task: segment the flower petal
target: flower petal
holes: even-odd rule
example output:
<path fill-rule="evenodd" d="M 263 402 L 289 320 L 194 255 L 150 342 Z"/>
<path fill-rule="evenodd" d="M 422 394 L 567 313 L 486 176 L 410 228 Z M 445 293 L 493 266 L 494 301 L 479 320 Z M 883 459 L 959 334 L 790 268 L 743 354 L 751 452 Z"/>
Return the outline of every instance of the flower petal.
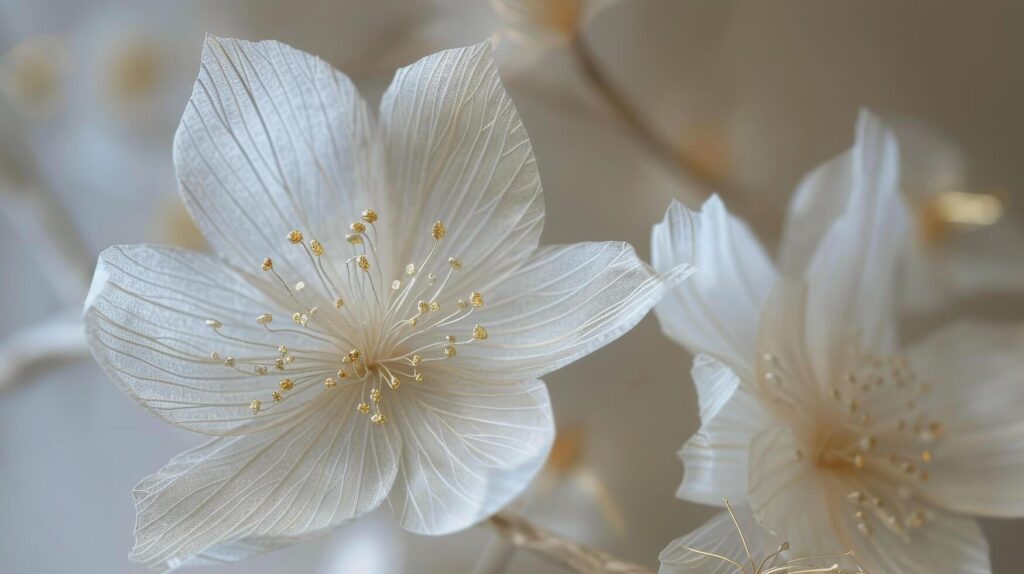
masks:
<path fill-rule="evenodd" d="M 790 208 L 782 250 L 783 269 L 790 276 L 803 276 L 808 282 L 808 337 L 815 345 L 812 358 L 820 379 L 832 379 L 841 354 L 854 334 L 859 335 L 870 350 L 884 353 L 890 351 L 895 342 L 893 314 L 898 255 L 907 247 L 909 225 L 904 200 L 899 190 L 899 155 L 895 137 L 870 113 L 863 110 L 858 121 L 856 143 L 851 150 L 812 173 L 799 188 Z"/>
<path fill-rule="evenodd" d="M 388 166 L 398 203 L 406 207 L 400 228 L 405 230 L 403 253 L 414 263 L 422 261 L 432 242 L 429 233 L 434 222 L 440 220 L 448 227 L 444 243 L 460 250 L 449 254 L 460 258 L 467 268 L 449 283 L 454 291 L 464 291 L 471 277 L 486 280 L 468 288 L 483 289 L 520 265 L 537 247 L 544 217 L 542 189 L 532 148 L 522 121 L 502 85 L 491 55 L 489 41 L 473 46 L 436 53 L 398 71 L 381 102 L 381 124 L 388 152 Z"/>
<path fill-rule="evenodd" d="M 931 448 L 932 459 L 928 466 L 930 480 L 921 486 L 924 495 L 931 503 L 952 511 L 975 515 L 1006 517 L 1024 517 L 1024 494 L 1019 481 L 1024 474 L 1024 421 L 1020 418 L 1024 407 L 1024 395 L 1021 390 L 1024 379 L 1024 326 L 991 324 L 965 321 L 943 328 L 912 347 L 908 354 L 912 368 L 921 379 L 931 384 L 931 390 L 920 402 L 920 409 L 942 426 L 942 433 Z"/>
<path fill-rule="evenodd" d="M 510 381 L 525 380 L 552 371 L 594 351 L 625 333 L 639 322 L 665 291 L 690 274 L 692 268 L 680 266 L 663 274 L 656 273 L 638 258 L 630 245 L 619 242 L 606 242 L 544 247 L 536 251 L 527 263 L 490 293 L 484 293 L 486 303 L 474 313 L 475 320 L 489 330 L 489 338 L 461 347 L 457 366 L 484 379 Z"/>
<path fill-rule="evenodd" d="M 256 43 L 208 36 L 204 46 L 200 71 L 174 140 L 174 159 L 183 197 L 201 232 L 216 251 L 235 266 L 256 271 L 263 257 L 272 257 L 284 277 L 294 277 L 315 272 L 303 247 L 289 244 L 286 238 L 291 230 L 298 230 L 328 246 L 344 245 L 344 216 L 355 218 L 366 207 L 386 208 L 375 204 L 383 196 L 382 155 L 380 138 L 374 120 L 350 80 L 320 59 L 272 40 Z"/>
<path fill-rule="evenodd" d="M 356 411 L 359 394 L 352 389 L 341 390 L 290 421 L 288 425 L 241 436 L 218 438 L 176 457 L 158 473 L 146 478 L 135 489 L 137 513 L 136 542 L 130 557 L 158 569 L 170 569 L 196 561 L 200 563 L 236 560 L 281 546 L 337 526 L 376 508 L 385 498 L 394 480 L 401 446 L 397 428 L 374 425 Z"/>
<path fill-rule="evenodd" d="M 728 367 L 710 356 L 701 354 L 695 358 L 692 373 L 699 400 L 701 427 L 678 453 L 684 464 L 684 479 L 676 494 L 683 499 L 720 507 L 723 497 L 742 502 L 747 496 L 747 467 L 750 441 L 768 422 L 767 415 L 750 391 L 742 386 L 739 377 Z"/>
<path fill-rule="evenodd" d="M 750 571 L 758 572 L 757 567 L 764 559 L 777 551 L 781 543 L 776 537 L 757 523 L 748 506 L 742 505 L 733 505 L 736 523 L 727 511 L 720 512 L 691 533 L 675 540 L 664 549 L 659 556 L 661 564 L 658 574 L 735 574 L 738 570 L 745 569 L 753 558 L 754 564 Z M 727 558 L 730 562 L 714 556 L 702 555 L 694 550 Z M 742 539 L 736 524 L 742 531 Z"/>
<path fill-rule="evenodd" d="M 692 212 L 676 201 L 670 206 L 662 223 L 654 226 L 652 233 L 652 261 L 655 268 L 663 272 L 679 264 L 693 265 L 698 271 L 694 277 L 676 288 L 657 305 L 655 311 L 666 335 L 695 354 L 699 352 L 714 356 L 726 363 L 744 378 L 751 378 L 756 348 L 757 326 L 762 305 L 775 279 L 775 269 L 760 244 L 745 224 L 731 215 L 717 196 L 713 196 L 704 203 L 700 212 Z"/>
<path fill-rule="evenodd" d="M 405 529 L 418 533 L 440 535 L 466 528 L 500 509 L 521 492 L 544 464 L 553 442 L 554 424 L 546 388 L 541 381 L 510 384 L 491 384 L 452 378 L 445 380 L 430 379 L 422 384 L 408 383 L 388 403 L 390 421 L 400 428 L 405 441 L 400 471 L 389 499 L 395 516 Z"/>
<path fill-rule="evenodd" d="M 180 249 L 139 245 L 111 247 L 101 254 L 84 312 L 88 341 L 98 362 L 121 389 L 157 416 L 174 425 L 209 434 L 232 434 L 244 427 L 249 431 L 279 422 L 315 395 L 311 393 L 290 396 L 285 408 L 265 409 L 254 427 L 249 402 L 262 396 L 266 399 L 277 384 L 271 375 L 260 377 L 253 370 L 253 360 L 262 357 L 273 368 L 280 339 L 256 323 L 256 313 L 285 313 L 257 289 L 248 283 L 242 274 L 217 258 Z M 210 319 L 222 322 L 223 329 L 214 329 L 206 324 Z M 240 362 L 232 368 L 225 364 L 231 357 Z M 323 345 L 303 337 L 302 344 Z"/>

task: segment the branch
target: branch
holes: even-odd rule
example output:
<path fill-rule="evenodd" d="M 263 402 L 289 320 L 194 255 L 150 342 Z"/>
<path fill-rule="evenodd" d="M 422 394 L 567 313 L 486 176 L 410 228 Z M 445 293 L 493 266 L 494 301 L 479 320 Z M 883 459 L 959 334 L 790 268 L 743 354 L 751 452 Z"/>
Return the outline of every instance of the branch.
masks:
<path fill-rule="evenodd" d="M 579 574 L 653 574 L 651 571 L 641 566 L 622 561 L 601 551 L 564 538 L 558 535 L 534 526 L 524 519 L 500 512 L 489 519 L 489 523 L 505 541 L 518 549 L 529 551 L 555 564 L 559 565 Z"/>

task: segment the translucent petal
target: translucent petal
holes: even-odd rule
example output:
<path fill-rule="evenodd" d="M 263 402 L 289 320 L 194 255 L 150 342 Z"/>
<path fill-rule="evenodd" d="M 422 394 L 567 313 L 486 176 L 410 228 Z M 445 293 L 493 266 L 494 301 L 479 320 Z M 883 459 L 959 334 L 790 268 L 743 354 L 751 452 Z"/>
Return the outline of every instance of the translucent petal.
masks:
<path fill-rule="evenodd" d="M 554 424 L 546 388 L 541 381 L 510 384 L 495 384 L 454 378 L 404 386 L 389 405 L 389 419 L 401 430 L 404 440 L 401 467 L 389 498 L 393 512 L 404 528 L 418 533 L 440 535 L 467 528 L 503 507 L 522 491 L 544 464 L 554 439 Z"/>
<path fill-rule="evenodd" d="M 666 547 L 659 556 L 661 564 L 658 574 L 737 574 L 737 563 L 748 571 L 756 572 L 762 561 L 779 549 L 780 541 L 757 523 L 749 507 L 743 504 L 732 504 L 736 523 L 727 511 L 720 512 L 691 533 L 675 540 Z M 714 556 L 703 555 L 693 550 L 717 555 L 732 560 L 735 564 Z M 742 532 L 743 540 L 737 530 L 737 522 Z M 754 568 L 749 564 L 752 557 Z"/>
<path fill-rule="evenodd" d="M 267 551 L 326 530 L 373 510 L 383 501 L 395 478 L 401 446 L 397 429 L 388 425 L 374 425 L 356 411 L 359 393 L 339 390 L 281 427 L 235 437 L 218 438 L 174 458 L 167 466 L 142 481 L 135 489 L 137 517 L 135 546 L 130 557 L 158 569 L 168 569 L 191 563 L 230 561 Z"/>

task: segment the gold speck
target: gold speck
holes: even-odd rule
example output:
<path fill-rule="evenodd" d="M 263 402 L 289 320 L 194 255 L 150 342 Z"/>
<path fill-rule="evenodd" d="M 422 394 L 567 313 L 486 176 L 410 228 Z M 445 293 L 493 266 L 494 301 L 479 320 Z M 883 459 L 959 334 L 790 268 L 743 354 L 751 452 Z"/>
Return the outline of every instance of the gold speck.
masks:
<path fill-rule="evenodd" d="M 368 258 L 364 255 L 359 255 L 356 260 L 358 267 L 364 271 L 368 272 L 370 268 L 370 263 Z"/>
<path fill-rule="evenodd" d="M 361 214 L 361 218 L 368 223 L 373 224 L 378 220 L 378 215 L 375 211 L 371 209 L 366 209 Z"/>
<path fill-rule="evenodd" d="M 266 375 L 268 371 L 267 367 L 263 365 L 257 365 L 254 370 L 256 374 L 261 375 Z"/>
<path fill-rule="evenodd" d="M 278 353 L 281 355 L 287 355 L 289 350 L 287 346 L 285 345 L 280 345 L 278 348 Z"/>
<path fill-rule="evenodd" d="M 349 377 L 349 373 L 347 371 L 343 370 L 339 370 L 337 373 L 337 377 L 340 379 L 345 379 Z"/>
<path fill-rule="evenodd" d="M 333 388 L 337 385 L 336 384 L 335 380 L 333 378 L 327 377 L 324 382 L 324 386 L 327 388 Z"/>
<path fill-rule="evenodd" d="M 933 456 L 931 452 L 932 451 L 926 450 L 921 453 L 921 457 L 922 461 L 926 463 L 930 463 L 932 461 L 933 457 Z"/>
<path fill-rule="evenodd" d="M 431 301 L 429 305 L 429 309 L 431 312 L 435 312 L 439 311 L 441 307 L 439 302 L 435 301 Z"/>
<path fill-rule="evenodd" d="M 389 387 L 392 389 L 398 389 L 401 384 L 401 380 L 396 377 L 392 377 L 388 382 Z"/>
<path fill-rule="evenodd" d="M 224 361 L 225 366 L 230 367 L 234 367 L 236 364 L 236 360 L 233 356 L 228 356 Z"/>
<path fill-rule="evenodd" d="M 285 360 L 283 357 L 279 357 L 275 359 L 275 366 L 277 370 L 284 370 L 285 368 Z"/>
<path fill-rule="evenodd" d="M 319 241 L 314 239 L 315 240 L 311 240 L 309 245 L 312 253 L 316 256 L 322 256 L 324 253 L 324 249 L 322 245 Z"/>
<path fill-rule="evenodd" d="M 434 239 L 439 241 L 444 238 L 446 233 L 446 229 L 444 225 L 441 221 L 436 221 L 433 225 L 431 229 L 431 235 Z"/>
<path fill-rule="evenodd" d="M 362 414 L 368 414 L 370 410 L 370 405 L 364 402 L 360 402 L 357 406 L 357 410 Z"/>
<path fill-rule="evenodd" d="M 423 382 L 424 378 L 423 374 L 421 373 L 416 373 L 415 377 L 414 375 L 414 380 L 417 382 Z"/>
<path fill-rule="evenodd" d="M 346 241 L 352 245 L 359 245 L 363 243 L 362 236 L 358 234 L 347 234 L 346 237 Z"/>
<path fill-rule="evenodd" d="M 359 349 L 354 349 L 349 352 L 347 356 L 353 362 L 357 361 L 361 358 L 361 353 Z"/>
<path fill-rule="evenodd" d="M 351 231 L 355 233 L 360 234 L 364 233 L 366 229 L 365 225 L 361 222 L 358 221 L 351 223 L 349 227 Z"/>
<path fill-rule="evenodd" d="M 261 401 L 259 400 L 253 400 L 250 404 L 250 409 L 254 415 L 258 413 L 260 411 L 261 407 Z"/>
<path fill-rule="evenodd" d="M 279 392 L 276 391 L 272 392 L 272 397 L 275 402 L 279 402 L 284 399 L 283 398 L 283 397 Z"/>
<path fill-rule="evenodd" d="M 414 327 L 417 325 L 417 321 L 418 322 L 416 317 L 414 317 L 409 320 L 409 325 L 410 327 Z"/>
<path fill-rule="evenodd" d="M 381 413 L 376 413 L 371 416 L 371 420 L 374 424 L 381 425 L 385 424 L 387 420 L 385 416 Z"/>
<path fill-rule="evenodd" d="M 452 269 L 457 271 L 462 269 L 462 262 L 458 259 L 454 257 L 449 257 L 448 261 Z"/>
<path fill-rule="evenodd" d="M 269 271 L 273 269 L 273 262 L 271 258 L 268 257 L 263 259 L 262 265 L 261 267 L 263 271 Z"/>
<path fill-rule="evenodd" d="M 414 354 L 411 359 L 413 365 L 417 365 L 421 362 L 422 358 L 422 356 L 418 354 Z"/>
<path fill-rule="evenodd" d="M 340 309 L 344 304 L 344 303 L 343 299 L 339 297 L 334 300 L 334 306 L 336 309 Z"/>
<path fill-rule="evenodd" d="M 473 292 L 470 297 L 470 301 L 473 307 L 477 308 L 482 307 L 484 303 L 483 296 L 478 292 Z"/>
<path fill-rule="evenodd" d="M 446 357 L 451 358 L 456 356 L 457 351 L 455 345 L 449 345 L 444 347 L 444 353 Z"/>
<path fill-rule="evenodd" d="M 287 391 L 294 389 L 294 380 L 287 378 L 283 379 L 279 382 L 279 386 L 282 390 Z"/>
<path fill-rule="evenodd" d="M 454 335 L 448 335 L 447 334 L 446 339 L 449 343 L 455 343 L 457 339 L 456 338 Z"/>
<path fill-rule="evenodd" d="M 417 304 L 417 308 L 419 313 L 424 314 L 428 312 L 430 308 L 429 304 L 425 301 L 419 301 Z"/>
<path fill-rule="evenodd" d="M 380 401 L 381 395 L 381 391 L 378 389 L 371 389 L 370 394 L 370 399 L 375 403 Z"/>
<path fill-rule="evenodd" d="M 468 303 L 465 299 L 459 298 L 457 302 L 457 305 L 460 309 L 464 309 L 468 307 Z"/>
<path fill-rule="evenodd" d="M 304 238 L 302 233 L 298 230 L 294 230 L 289 233 L 287 237 L 289 242 L 293 244 L 297 244 L 302 243 Z"/>

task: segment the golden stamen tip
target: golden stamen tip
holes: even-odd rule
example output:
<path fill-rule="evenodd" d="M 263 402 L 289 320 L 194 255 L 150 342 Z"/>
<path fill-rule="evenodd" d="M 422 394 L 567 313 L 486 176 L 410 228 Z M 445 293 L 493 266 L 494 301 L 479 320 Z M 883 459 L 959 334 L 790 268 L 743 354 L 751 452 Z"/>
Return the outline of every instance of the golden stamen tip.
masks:
<path fill-rule="evenodd" d="M 327 388 L 333 388 L 337 385 L 336 384 L 335 380 L 333 378 L 327 377 L 324 382 L 324 386 Z"/>
<path fill-rule="evenodd" d="M 287 378 L 282 380 L 278 383 L 280 388 L 285 391 L 292 390 L 294 387 L 294 380 Z"/>
<path fill-rule="evenodd" d="M 304 236 L 300 231 L 296 230 L 292 230 L 287 237 L 288 241 L 293 244 L 298 244 L 303 242 Z"/>
<path fill-rule="evenodd" d="M 456 347 L 452 345 L 447 345 L 449 346 L 444 347 L 444 353 L 446 357 L 451 358 L 455 357 L 457 353 Z"/>
<path fill-rule="evenodd" d="M 431 235 L 434 239 L 439 241 L 444 238 L 446 233 L 446 229 L 444 225 L 441 221 L 436 221 L 433 225 L 431 229 Z"/>
<path fill-rule="evenodd" d="M 371 416 L 371 422 L 378 425 L 382 425 L 386 423 L 387 419 L 383 414 L 379 413 L 375 413 L 375 414 Z"/>
<path fill-rule="evenodd" d="M 458 259 L 453 257 L 449 257 L 448 262 L 452 269 L 457 271 L 462 269 L 462 262 Z"/>
<path fill-rule="evenodd" d="M 483 306 L 484 302 L 482 294 L 478 292 L 473 292 L 470 298 L 470 302 L 474 308 L 478 308 Z"/>
<path fill-rule="evenodd" d="M 346 237 L 346 241 L 353 245 L 359 245 L 363 243 L 362 236 L 358 234 L 347 234 Z"/>
<path fill-rule="evenodd" d="M 364 402 L 360 402 L 357 406 L 357 410 L 362 414 L 368 414 L 370 410 L 370 405 Z"/>
<path fill-rule="evenodd" d="M 357 264 L 360 269 L 364 271 L 368 272 L 370 268 L 370 263 L 368 258 L 364 255 L 357 256 Z"/>
<path fill-rule="evenodd" d="M 355 233 L 360 234 L 364 233 L 366 229 L 365 225 L 361 222 L 358 221 L 351 223 L 349 227 L 351 231 Z"/>
<path fill-rule="evenodd" d="M 283 398 L 283 397 L 279 392 L 276 391 L 272 392 L 272 397 L 275 402 L 279 402 L 284 399 Z"/>
<path fill-rule="evenodd" d="M 271 258 L 267 257 L 268 258 L 264 258 L 261 267 L 263 271 L 269 271 L 273 269 L 273 262 Z"/>
<path fill-rule="evenodd" d="M 488 338 L 488 333 L 486 329 L 482 326 L 478 324 L 474 326 L 473 331 L 473 338 L 479 340 L 484 340 Z"/>
<path fill-rule="evenodd" d="M 268 324 L 272 322 L 273 318 L 272 314 L 267 313 L 259 315 L 256 319 L 256 323 L 260 325 L 264 325 Z"/>
<path fill-rule="evenodd" d="M 324 254 L 324 250 L 323 246 L 319 241 L 314 239 L 310 241 L 309 246 L 312 253 L 316 256 L 321 256 Z"/>
<path fill-rule="evenodd" d="M 262 404 L 260 400 L 253 400 L 250 404 L 250 409 L 254 415 L 258 413 L 259 412 L 261 408 L 261 404 Z"/>
<path fill-rule="evenodd" d="M 338 298 L 334 300 L 334 306 L 336 309 L 340 309 L 343 305 L 344 307 L 344 302 L 342 298 Z"/>
<path fill-rule="evenodd" d="M 374 403 L 379 402 L 381 397 L 381 393 L 379 389 L 371 389 L 370 393 L 370 397 L 371 401 L 376 402 Z"/>
<path fill-rule="evenodd" d="M 372 209 L 366 209 L 361 214 L 361 218 L 366 222 L 372 224 L 376 222 L 378 218 L 378 214 Z"/>
<path fill-rule="evenodd" d="M 219 329 L 223 326 L 221 322 L 217 320 L 213 319 L 207 319 L 205 322 L 206 325 L 214 330 Z"/>
<path fill-rule="evenodd" d="M 398 389 L 401 384 L 401 380 L 396 377 L 392 377 L 388 382 L 389 387 L 392 389 Z"/>

